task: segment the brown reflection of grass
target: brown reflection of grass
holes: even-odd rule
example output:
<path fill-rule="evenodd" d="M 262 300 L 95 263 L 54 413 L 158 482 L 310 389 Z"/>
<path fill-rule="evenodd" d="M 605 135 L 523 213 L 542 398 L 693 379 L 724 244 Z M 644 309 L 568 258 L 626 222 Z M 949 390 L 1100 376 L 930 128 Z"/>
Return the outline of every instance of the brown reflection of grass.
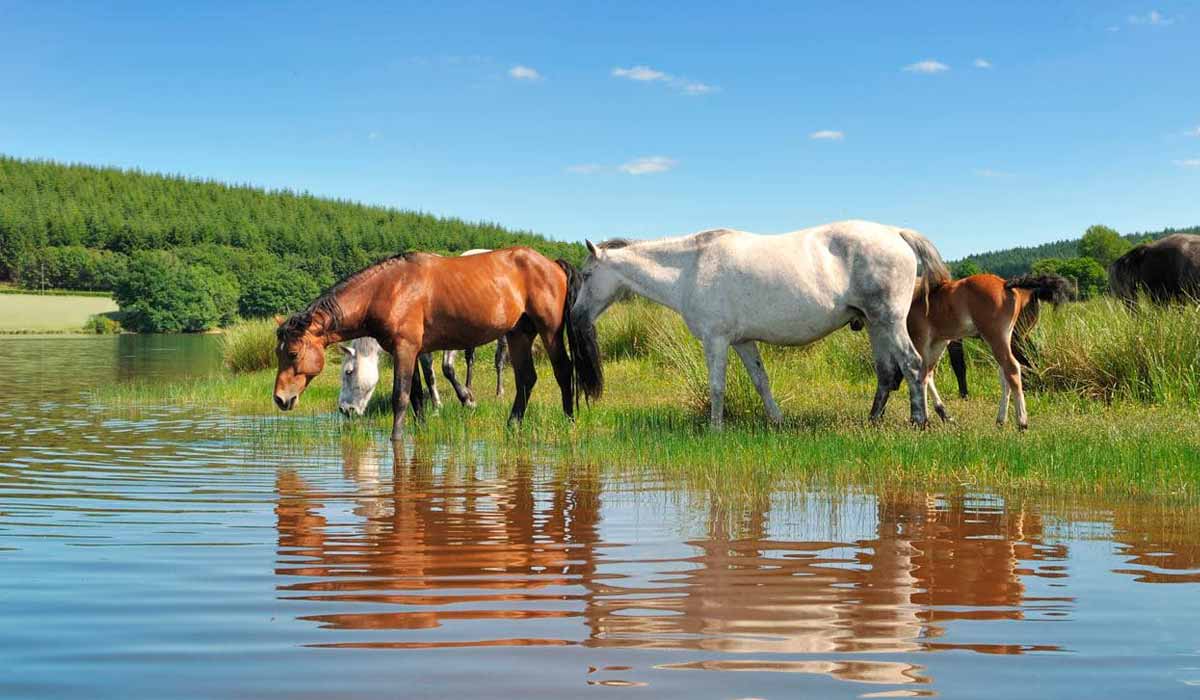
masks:
<path fill-rule="evenodd" d="M 1117 552 L 1132 566 L 1114 569 L 1115 573 L 1135 576 L 1137 581 L 1145 583 L 1200 583 L 1200 508 L 1186 507 L 1149 501 L 1136 501 L 1116 504 L 1113 508 L 1113 539 L 1118 543 Z"/>

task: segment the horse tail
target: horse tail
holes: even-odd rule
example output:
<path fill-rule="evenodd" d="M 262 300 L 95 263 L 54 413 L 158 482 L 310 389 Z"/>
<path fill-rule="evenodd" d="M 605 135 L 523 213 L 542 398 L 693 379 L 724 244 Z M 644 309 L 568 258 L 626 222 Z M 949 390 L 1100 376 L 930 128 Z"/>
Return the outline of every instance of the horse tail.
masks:
<path fill-rule="evenodd" d="M 935 246 L 922 234 L 909 230 L 900 230 L 899 234 L 912 250 L 917 258 L 921 282 L 919 292 L 926 302 L 927 308 L 929 294 L 951 280 L 951 275 Z"/>
<path fill-rule="evenodd" d="M 603 374 L 595 324 L 572 318 L 571 310 L 575 303 L 582 282 L 578 270 L 563 258 L 555 261 L 567 276 L 567 290 L 563 312 L 563 320 L 569 345 L 569 355 L 572 363 L 575 400 L 578 408 L 579 394 L 583 393 L 588 400 L 599 399 L 603 390 Z"/>
<path fill-rule="evenodd" d="M 1027 274 L 1005 282 L 1005 289 L 1024 289 L 1030 291 L 1034 299 L 1041 301 L 1046 301 L 1056 305 L 1069 301 L 1074 295 L 1074 286 L 1071 281 L 1064 277 L 1054 274 Z"/>

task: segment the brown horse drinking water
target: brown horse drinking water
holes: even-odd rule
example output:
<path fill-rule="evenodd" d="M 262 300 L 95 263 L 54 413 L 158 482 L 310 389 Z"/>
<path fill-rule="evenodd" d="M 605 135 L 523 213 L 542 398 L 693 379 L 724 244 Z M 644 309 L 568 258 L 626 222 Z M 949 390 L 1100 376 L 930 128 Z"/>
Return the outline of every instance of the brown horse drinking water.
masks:
<path fill-rule="evenodd" d="M 570 310 L 579 286 L 576 270 L 566 261 L 551 261 L 530 248 L 517 247 L 473 256 L 451 258 L 414 252 L 381 261 L 339 282 L 302 311 L 281 322 L 277 332 L 278 369 L 273 398 L 280 410 L 291 410 L 311 380 L 323 370 L 327 345 L 364 336 L 374 337 L 394 357 L 393 414 L 392 440 L 400 438 L 410 399 L 420 402 L 419 384 L 413 378 L 418 353 L 480 346 L 506 335 L 517 387 L 509 421 L 520 422 L 537 378 L 532 357 L 533 338 L 540 335 L 560 388 L 564 413 L 573 417 L 576 388 L 591 398 L 599 397 L 603 382 L 594 326 L 570 323 Z"/>

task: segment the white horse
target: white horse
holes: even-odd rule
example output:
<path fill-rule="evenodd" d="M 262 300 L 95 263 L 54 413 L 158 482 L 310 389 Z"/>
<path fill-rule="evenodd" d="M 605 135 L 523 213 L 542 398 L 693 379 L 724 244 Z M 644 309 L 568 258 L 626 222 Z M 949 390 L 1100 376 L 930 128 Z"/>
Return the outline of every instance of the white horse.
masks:
<path fill-rule="evenodd" d="M 785 345 L 807 345 L 852 322 L 868 324 L 878 384 L 870 419 L 880 420 L 890 389 L 902 374 L 909 384 L 912 421 L 923 427 L 928 422 L 920 375 L 921 361 L 907 332 L 906 317 L 919 287 L 927 291 L 949 280 L 949 274 L 935 247 L 918 232 L 865 221 L 844 221 L 773 236 L 721 229 L 675 238 L 635 242 L 616 240 L 596 246 L 587 241 L 589 255 L 581 270 L 582 284 L 571 314 L 574 323 L 591 323 L 621 294 L 633 292 L 677 311 L 703 346 L 708 369 L 711 425 L 718 430 L 722 425 L 728 349 L 733 346 L 747 370 L 773 423 L 782 422 L 782 412 L 773 398 L 756 341 Z"/>
<path fill-rule="evenodd" d="M 342 365 L 342 385 L 339 397 L 339 410 L 348 415 L 363 415 L 379 379 L 378 365 L 382 348 L 373 338 L 363 337 L 355 340 L 348 346 L 339 346 L 345 355 Z M 473 377 L 474 355 L 475 348 L 466 348 L 464 352 L 467 368 L 465 386 L 458 381 L 454 366 L 455 350 L 443 351 L 442 373 L 451 385 L 462 404 L 472 408 L 476 405 L 471 387 Z M 429 388 L 430 400 L 435 408 L 441 408 L 442 402 L 436 384 L 431 354 L 426 353 L 419 356 L 419 367 Z M 496 397 L 503 396 L 502 372 L 508 355 L 506 337 L 502 336 L 498 339 L 494 360 L 496 375 Z M 490 249 L 472 249 L 461 253 L 461 257 L 490 252 Z"/>

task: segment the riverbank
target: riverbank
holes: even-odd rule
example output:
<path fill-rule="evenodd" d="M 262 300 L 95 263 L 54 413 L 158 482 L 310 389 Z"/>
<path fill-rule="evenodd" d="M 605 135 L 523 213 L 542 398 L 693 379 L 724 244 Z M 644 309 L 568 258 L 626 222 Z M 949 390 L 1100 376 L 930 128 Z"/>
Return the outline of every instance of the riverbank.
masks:
<path fill-rule="evenodd" d="M 760 403 L 741 367 L 731 363 L 727 429 L 717 434 L 706 428 L 704 367 L 698 349 L 668 312 L 641 304 L 613 310 L 603 318 L 600 333 L 607 359 L 605 396 L 597 403 L 582 407 L 574 425 L 564 418 L 550 367 L 538 364 L 539 379 L 524 426 L 512 431 L 504 426 L 512 395 L 512 374 L 505 372 L 506 397 L 496 400 L 487 388 L 494 383 L 489 349 L 480 349 L 474 380 L 480 406 L 472 411 L 459 406 L 443 380 L 438 379 L 445 406 L 422 423 L 410 424 L 409 437 L 424 449 L 507 460 L 535 458 L 567 464 L 592 463 L 622 469 L 656 468 L 727 490 L 781 482 L 978 488 L 1194 498 L 1200 495 L 1200 424 L 1186 383 L 1189 364 L 1169 370 L 1181 383 L 1152 382 L 1149 374 L 1126 390 L 1126 379 L 1109 375 L 1111 386 L 1077 381 L 1062 353 L 1101 353 L 1103 347 L 1068 342 L 1097 314 L 1112 310 L 1083 304 L 1047 314 L 1038 338 L 1044 370 L 1029 377 L 1028 403 L 1032 428 L 1025 434 L 994 424 L 1000 386 L 993 366 L 978 341 L 968 341 L 972 398 L 956 399 L 948 366 L 938 376 L 954 424 L 934 422 L 926 432 L 909 427 L 906 393 L 895 393 L 884 425 L 871 427 L 865 419 L 874 391 L 866 335 L 843 330 L 807 349 L 764 348 L 765 363 L 787 420 L 782 427 L 767 426 Z M 330 365 L 310 386 L 295 411 L 281 415 L 269 400 L 275 373 L 268 369 L 167 385 L 123 385 L 102 390 L 99 402 L 128 407 L 165 403 L 217 406 L 246 419 L 264 449 L 297 449 L 339 441 L 386 441 L 389 429 L 390 371 L 386 369 L 366 417 L 344 420 L 335 410 L 340 374 Z M 1121 360 L 1136 371 L 1136 355 L 1153 351 L 1154 339 L 1143 338 L 1142 347 L 1130 347 Z M 1125 320 L 1108 322 L 1109 335 L 1094 342 L 1127 342 L 1115 335 Z M 1117 370 L 1100 368 L 1094 373 L 1107 376 Z"/>

